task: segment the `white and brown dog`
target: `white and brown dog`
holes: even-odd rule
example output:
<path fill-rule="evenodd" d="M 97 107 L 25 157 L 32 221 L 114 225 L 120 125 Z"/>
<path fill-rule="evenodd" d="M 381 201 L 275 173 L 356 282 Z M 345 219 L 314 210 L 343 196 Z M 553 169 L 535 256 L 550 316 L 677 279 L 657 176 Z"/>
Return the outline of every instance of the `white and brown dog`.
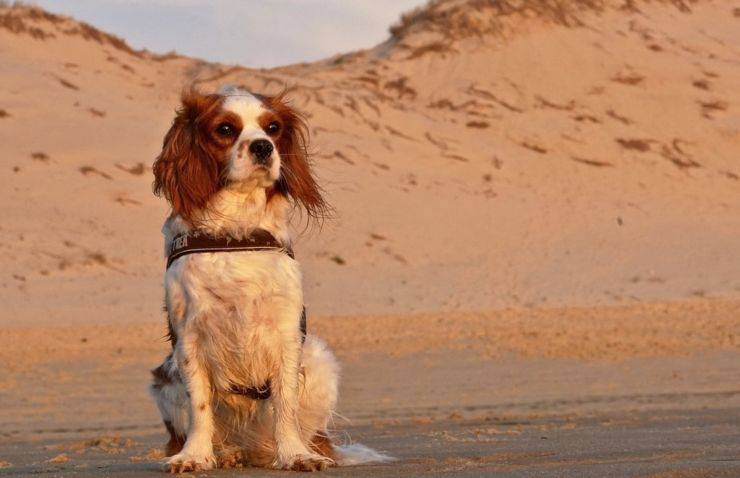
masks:
<path fill-rule="evenodd" d="M 163 227 L 166 255 L 184 237 L 231 241 L 253 240 L 255 230 L 265 234 L 284 248 L 270 247 L 224 252 L 205 248 L 170 260 L 165 276 L 166 306 L 173 352 L 153 373 L 152 392 L 170 436 L 167 451 L 166 469 L 174 473 L 239 463 L 313 472 L 338 463 L 381 461 L 388 458 L 364 447 L 339 447 L 332 445 L 327 428 L 338 398 L 338 367 L 335 357 L 320 339 L 301 333 L 303 300 L 300 265 L 285 251 L 290 249 L 289 217 L 294 207 L 302 207 L 309 217 L 320 218 L 328 209 L 312 172 L 306 148 L 307 129 L 302 117 L 286 103 L 284 96 L 263 96 L 230 86 L 213 95 L 187 91 L 153 168 L 155 194 L 163 194 L 173 208 Z"/>

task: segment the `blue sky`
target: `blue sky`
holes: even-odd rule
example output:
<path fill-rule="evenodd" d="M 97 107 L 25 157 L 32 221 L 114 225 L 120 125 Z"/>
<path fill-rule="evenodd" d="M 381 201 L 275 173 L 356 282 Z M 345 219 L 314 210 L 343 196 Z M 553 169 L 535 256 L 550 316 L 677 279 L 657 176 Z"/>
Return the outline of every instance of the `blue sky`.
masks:
<path fill-rule="evenodd" d="M 426 2 L 422 0 L 146 0 L 31 0 L 36 4 L 52 12 L 70 15 L 123 38 L 134 48 L 145 48 L 158 53 L 173 51 L 210 60 L 256 67 L 269 67 L 324 58 L 335 54 L 373 46 L 388 38 L 387 27 L 397 20 L 401 13 Z"/>

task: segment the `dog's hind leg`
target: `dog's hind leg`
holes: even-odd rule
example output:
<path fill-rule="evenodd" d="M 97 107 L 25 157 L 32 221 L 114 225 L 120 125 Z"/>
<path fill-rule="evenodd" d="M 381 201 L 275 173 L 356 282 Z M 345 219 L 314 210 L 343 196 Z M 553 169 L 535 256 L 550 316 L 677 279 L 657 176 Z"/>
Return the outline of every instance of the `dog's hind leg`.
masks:
<path fill-rule="evenodd" d="M 329 423 L 334 413 L 338 396 L 339 366 L 337 360 L 324 342 L 315 336 L 308 335 L 302 350 L 301 370 L 299 388 L 299 406 L 298 419 L 300 423 L 301 438 L 314 452 L 335 460 L 336 456 L 328 432 Z"/>
<path fill-rule="evenodd" d="M 394 459 L 360 444 L 337 446 L 333 443 L 329 431 L 330 422 L 335 410 L 338 392 L 339 366 L 333 354 L 319 338 L 308 335 L 303 349 L 300 391 L 300 408 L 298 416 L 300 422 L 302 437 L 314 452 L 332 459 L 339 466 L 392 461 Z"/>
<path fill-rule="evenodd" d="M 165 456 L 171 456 L 180 452 L 186 440 L 186 434 L 189 421 L 189 403 L 186 390 L 178 371 L 176 362 L 171 353 L 160 366 L 152 370 L 153 382 L 150 387 L 150 392 L 154 399 L 160 412 L 165 426 L 170 436 L 169 440 L 165 447 Z"/>

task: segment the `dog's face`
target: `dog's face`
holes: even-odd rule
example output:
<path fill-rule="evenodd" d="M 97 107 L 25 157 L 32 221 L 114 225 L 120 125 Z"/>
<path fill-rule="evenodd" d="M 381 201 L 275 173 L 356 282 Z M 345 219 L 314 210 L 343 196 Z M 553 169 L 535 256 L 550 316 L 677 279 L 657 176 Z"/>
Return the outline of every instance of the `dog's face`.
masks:
<path fill-rule="evenodd" d="M 277 194 L 286 196 L 305 208 L 310 217 L 321 216 L 326 206 L 312 173 L 306 148 L 306 126 L 301 116 L 286 103 L 282 95 L 273 97 L 257 95 L 239 88 L 227 88 L 216 94 L 205 95 L 194 91 L 184 92 L 182 102 L 171 128 L 165 136 L 162 152 L 154 163 L 154 192 L 165 196 L 172 205 L 173 215 L 179 215 L 189 222 L 197 211 L 207 207 L 209 199 L 222 188 L 235 183 L 248 183 L 253 186 L 267 189 L 271 197 Z"/>
<path fill-rule="evenodd" d="M 276 145 L 283 133 L 283 119 L 274 111 L 270 109 L 258 98 L 248 93 L 238 91 L 231 95 L 227 96 L 217 115 L 209 120 L 206 131 L 213 136 L 215 142 L 223 143 L 227 160 L 226 169 L 226 178 L 230 181 L 243 181 L 251 178 L 256 179 L 267 187 L 280 177 L 281 158 Z"/>

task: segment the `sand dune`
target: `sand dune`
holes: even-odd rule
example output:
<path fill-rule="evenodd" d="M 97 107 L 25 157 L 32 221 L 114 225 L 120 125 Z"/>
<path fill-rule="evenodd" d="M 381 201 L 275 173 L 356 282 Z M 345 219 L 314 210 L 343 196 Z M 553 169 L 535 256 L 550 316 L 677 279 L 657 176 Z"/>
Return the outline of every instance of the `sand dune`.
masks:
<path fill-rule="evenodd" d="M 316 314 L 399 313 L 439 310 L 483 310 L 511 306 L 618 303 L 706 296 L 736 297 L 740 291 L 740 264 L 738 186 L 740 44 L 731 2 L 598 4 L 598 8 L 564 1 L 549 7 L 530 1 L 515 8 L 501 2 L 442 2 L 404 17 L 381 46 L 315 63 L 259 70 L 132 50 L 122 41 L 79 22 L 30 7 L 3 8 L 0 12 L 0 49 L 4 62 L 0 93 L 5 219 L 0 232 L 6 274 L 2 277 L 3 324 L 149 320 L 156 317 L 162 262 L 159 229 L 166 206 L 150 194 L 150 166 L 170 121 L 180 87 L 193 81 L 205 90 L 232 82 L 267 93 L 294 86 L 293 101 L 310 116 L 316 162 L 338 217 L 303 236 L 297 249 L 305 265 L 310 309 Z M 94 319 L 84 312 L 92 308 L 100 313 Z"/>

